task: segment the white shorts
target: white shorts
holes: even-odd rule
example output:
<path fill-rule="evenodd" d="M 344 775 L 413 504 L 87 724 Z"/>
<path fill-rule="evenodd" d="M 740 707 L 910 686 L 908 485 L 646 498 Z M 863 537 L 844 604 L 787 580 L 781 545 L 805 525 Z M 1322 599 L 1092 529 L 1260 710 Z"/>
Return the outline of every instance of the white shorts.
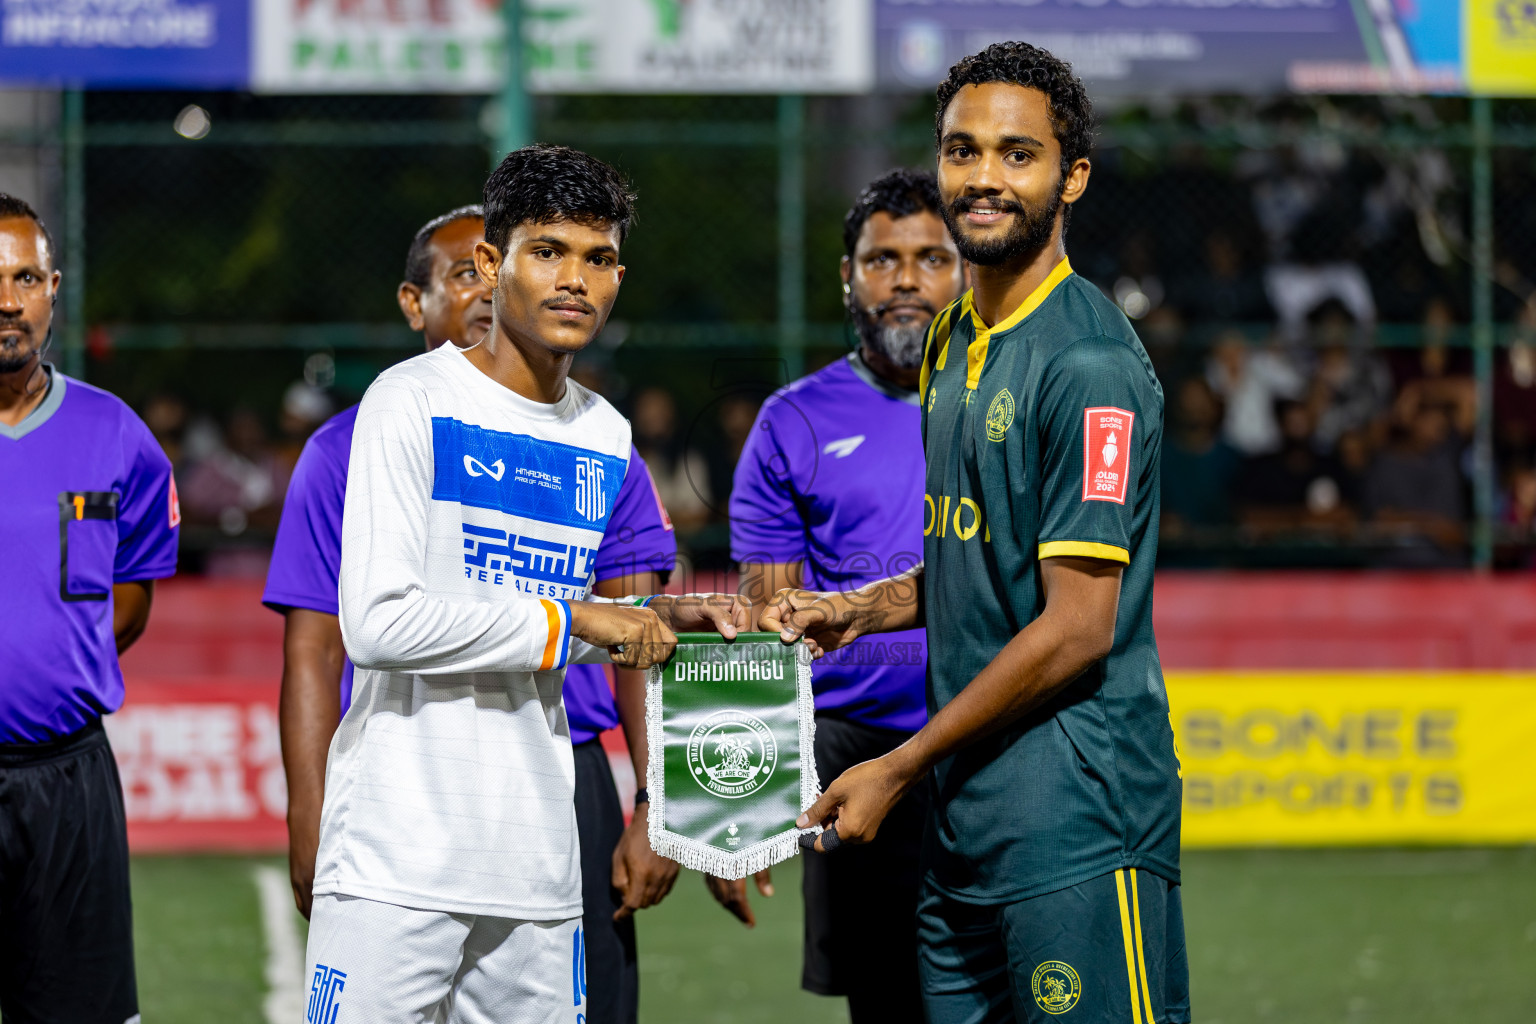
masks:
<path fill-rule="evenodd" d="M 307 992 L 304 1024 L 585 1024 L 586 1004 L 585 948 L 580 918 L 561 921 L 527 921 L 412 909 L 361 898 L 327 894 L 314 898 L 307 950 Z"/>

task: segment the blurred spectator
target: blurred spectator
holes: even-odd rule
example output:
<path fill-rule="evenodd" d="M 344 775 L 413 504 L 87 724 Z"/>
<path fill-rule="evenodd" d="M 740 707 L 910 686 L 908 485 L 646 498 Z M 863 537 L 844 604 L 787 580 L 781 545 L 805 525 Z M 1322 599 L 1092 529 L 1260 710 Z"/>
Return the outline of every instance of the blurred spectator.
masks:
<path fill-rule="evenodd" d="M 1219 526 L 1231 521 L 1230 492 L 1242 459 L 1220 436 L 1222 410 L 1220 401 L 1205 379 L 1195 377 L 1185 380 L 1178 388 L 1174 413 L 1174 429 L 1168 433 L 1162 456 L 1162 531 L 1165 536 L 1176 536 L 1186 529 Z"/>
<path fill-rule="evenodd" d="M 735 394 L 722 399 L 717 408 L 718 430 L 714 432 L 708 456 L 708 473 L 714 487 L 712 494 L 714 509 L 722 513 L 728 508 L 735 468 L 755 421 L 760 402 L 743 394 Z"/>
<path fill-rule="evenodd" d="M 1218 322 L 1248 322 L 1271 319 L 1272 314 L 1260 278 L 1245 266 L 1241 249 L 1230 233 L 1219 228 L 1207 235 L 1203 247 L 1204 260 L 1202 269 L 1189 277 L 1183 288 L 1182 305 L 1194 319 Z"/>
<path fill-rule="evenodd" d="M 1431 405 L 1418 410 L 1404 439 L 1378 454 L 1366 476 L 1364 492 L 1365 511 L 1393 543 L 1381 561 L 1388 566 L 1413 568 L 1458 567 L 1466 564 L 1462 549 L 1466 512 L 1463 482 L 1459 467 L 1460 446 L 1451 435 L 1449 420 L 1443 408 Z"/>
<path fill-rule="evenodd" d="M 1258 349 L 1251 346 L 1240 331 L 1227 331 L 1218 337 L 1207 370 L 1207 381 L 1227 406 L 1221 435 L 1229 445 L 1243 455 L 1252 457 L 1277 451 L 1281 445 L 1281 435 L 1275 412 L 1276 401 L 1299 399 L 1306 390 L 1306 380 L 1286 354 L 1274 348 Z"/>
<path fill-rule="evenodd" d="M 284 478 L 290 476 L 307 439 L 333 412 L 333 404 L 327 392 L 301 379 L 293 383 L 285 390 L 279 417 L 280 442 L 276 452 Z"/>
<path fill-rule="evenodd" d="M 1342 530 L 1353 522 L 1352 506 L 1359 501 L 1359 483 L 1332 454 L 1319 454 L 1312 442 L 1315 430 L 1311 413 L 1305 402 L 1286 401 L 1279 404 L 1284 443 L 1278 452 L 1246 460 L 1238 481 L 1236 496 L 1244 525 L 1264 531 L 1288 531 L 1305 528 Z"/>
<path fill-rule="evenodd" d="M 1497 461 L 1502 467 L 1536 463 L 1536 295 L 1522 307 L 1511 343 L 1496 362 L 1493 392 L 1493 418 Z"/>
<path fill-rule="evenodd" d="M 676 403 L 667 391 L 655 387 L 642 390 L 635 397 L 631 419 L 634 444 L 649 468 L 662 502 L 676 526 L 684 530 L 694 529 L 706 522 L 710 515 L 710 475 L 704 458 L 689 445 L 678 429 Z"/>
<path fill-rule="evenodd" d="M 1310 315 L 1312 339 L 1321 352 L 1311 385 L 1310 404 L 1315 427 L 1314 442 L 1319 450 L 1332 452 L 1344 434 L 1352 431 L 1379 432 L 1392 399 L 1392 380 L 1390 370 L 1380 356 L 1369 350 L 1357 332 L 1358 322 L 1341 303 L 1329 300 Z"/>
<path fill-rule="evenodd" d="M 1499 521 L 1513 534 L 1512 540 L 1528 544 L 1536 539 L 1536 470 L 1527 464 L 1516 468 L 1509 473 Z"/>
<path fill-rule="evenodd" d="M 1376 312 L 1368 280 L 1358 264 L 1345 262 L 1331 262 L 1314 265 L 1291 263 L 1271 265 L 1265 272 L 1265 289 L 1278 318 L 1281 335 L 1289 340 L 1298 340 L 1304 335 L 1309 315 L 1326 303 L 1337 302 L 1363 331 L 1375 324 Z"/>
<path fill-rule="evenodd" d="M 201 420 L 189 428 L 185 450 L 191 464 L 179 492 L 184 513 L 192 523 L 216 524 L 229 537 L 242 535 L 250 525 L 275 529 L 287 480 L 278 458 L 267 442 L 266 432 L 259 417 L 249 409 L 237 408 L 230 416 L 226 432 L 221 434 L 211 421 Z"/>
<path fill-rule="evenodd" d="M 181 469 L 183 457 L 182 444 L 188 418 L 188 412 L 185 404 L 178 396 L 162 393 L 151 397 L 145 404 L 143 411 L 144 421 L 175 469 Z"/>

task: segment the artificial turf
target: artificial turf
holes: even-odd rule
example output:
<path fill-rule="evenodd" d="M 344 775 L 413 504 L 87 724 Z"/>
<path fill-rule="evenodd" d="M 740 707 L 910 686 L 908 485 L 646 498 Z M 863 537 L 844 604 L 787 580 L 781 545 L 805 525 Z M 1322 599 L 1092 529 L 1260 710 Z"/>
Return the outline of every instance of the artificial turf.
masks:
<path fill-rule="evenodd" d="M 1528 1024 L 1536 1019 L 1536 849 L 1186 851 L 1184 888 L 1194 1013 L 1197 1024 L 1442 1024 Z M 696 874 L 685 871 L 669 900 L 639 917 L 642 1023 L 751 1024 L 791 1020 L 804 1024 L 847 1020 L 843 1002 L 799 991 L 800 898 L 798 861 L 775 868 L 776 897 L 766 900 L 751 892 L 759 924 L 749 932 L 715 905 Z M 156 1024 L 262 1024 L 264 950 L 253 868 L 259 861 L 246 858 L 143 857 L 133 863 L 138 962 L 143 1018 Z"/>

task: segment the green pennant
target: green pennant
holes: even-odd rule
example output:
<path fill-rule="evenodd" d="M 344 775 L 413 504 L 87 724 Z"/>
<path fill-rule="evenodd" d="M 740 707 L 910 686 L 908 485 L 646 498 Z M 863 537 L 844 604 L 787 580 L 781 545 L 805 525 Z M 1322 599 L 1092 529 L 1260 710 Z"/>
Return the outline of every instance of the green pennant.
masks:
<path fill-rule="evenodd" d="M 819 792 L 813 752 L 814 718 L 809 651 L 802 642 L 785 646 L 774 633 L 744 633 L 729 642 L 717 634 L 682 633 L 671 661 L 650 669 L 647 682 L 648 789 L 650 794 L 649 841 L 656 854 L 719 877 L 739 879 L 797 854 L 799 830 L 794 819 L 813 803 Z"/>

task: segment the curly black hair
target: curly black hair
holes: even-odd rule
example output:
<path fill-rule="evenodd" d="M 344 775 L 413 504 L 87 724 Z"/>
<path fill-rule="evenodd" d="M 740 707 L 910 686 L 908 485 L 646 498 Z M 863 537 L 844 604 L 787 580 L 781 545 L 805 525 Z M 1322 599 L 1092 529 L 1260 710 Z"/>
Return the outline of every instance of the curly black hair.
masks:
<path fill-rule="evenodd" d="M 485 215 L 483 207 L 477 203 L 460 207 L 431 219 L 416 232 L 409 247 L 405 264 L 404 281 L 425 289 L 430 281 L 432 263 L 429 247 L 432 238 L 441 228 L 461 220 L 483 220 Z"/>
<path fill-rule="evenodd" d="M 514 227 L 525 222 L 546 223 L 566 219 L 586 224 L 614 225 L 622 243 L 633 222 L 636 197 L 626 179 L 614 167 L 581 151 L 564 146 L 537 144 L 510 152 L 489 176 L 484 187 L 485 241 L 503 251 Z"/>
<path fill-rule="evenodd" d="M 55 244 L 52 235 L 34 208 L 26 200 L 0 191 L 0 219 L 26 218 L 32 220 L 37 226 L 43 237 L 51 271 L 55 256 Z"/>
<path fill-rule="evenodd" d="M 931 173 L 899 168 L 889 171 L 865 187 L 845 215 L 843 225 L 843 236 L 847 256 L 852 259 L 862 227 L 874 213 L 885 212 L 896 220 L 925 210 L 939 215 L 941 201 L 935 176 Z"/>
<path fill-rule="evenodd" d="M 1061 149 L 1061 166 L 1064 177 L 1074 161 L 1088 156 L 1092 152 L 1095 119 L 1092 104 L 1082 83 L 1069 64 L 1043 49 L 1022 41 L 996 43 L 955 63 L 937 90 L 937 108 L 935 122 L 936 142 L 942 142 L 943 121 L 948 105 L 963 86 L 1002 82 L 1035 89 L 1045 94 L 1049 102 L 1052 127 Z"/>

